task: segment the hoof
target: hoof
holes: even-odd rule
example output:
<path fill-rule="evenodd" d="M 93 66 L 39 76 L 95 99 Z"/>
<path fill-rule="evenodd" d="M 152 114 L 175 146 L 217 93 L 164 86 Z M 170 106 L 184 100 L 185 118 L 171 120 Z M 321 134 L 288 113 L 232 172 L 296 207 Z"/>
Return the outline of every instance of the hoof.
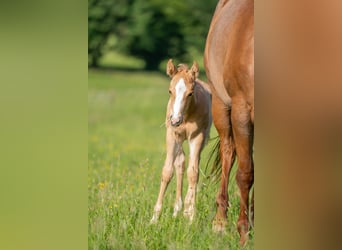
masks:
<path fill-rule="evenodd" d="M 182 200 L 181 198 L 179 199 L 175 202 L 173 213 L 173 218 L 176 218 L 178 214 L 182 209 Z"/>
<path fill-rule="evenodd" d="M 245 233 L 241 235 L 240 236 L 240 240 L 239 242 L 240 246 L 243 246 L 241 247 L 245 246 L 248 241 L 249 237 L 249 233 L 247 233 L 249 232 Z"/>
<path fill-rule="evenodd" d="M 180 211 L 174 211 L 172 217 L 175 218 L 178 216 Z"/>
<path fill-rule="evenodd" d="M 190 222 L 190 224 L 193 220 L 194 216 L 194 212 L 192 211 L 184 211 L 183 216 L 184 214 L 184 217 L 188 219 Z"/>
<path fill-rule="evenodd" d="M 177 206 L 175 206 L 173 213 L 173 218 L 175 218 L 179 215 L 178 214 L 181 210 L 181 208 Z"/>
<path fill-rule="evenodd" d="M 239 242 L 241 246 L 247 245 L 246 244 L 247 240 L 248 242 L 249 237 L 248 224 L 247 224 L 243 222 L 239 222 L 238 225 L 238 229 L 240 236 L 240 240 Z"/>
<path fill-rule="evenodd" d="M 225 229 L 227 224 L 227 221 L 222 219 L 215 219 L 212 224 L 212 230 L 217 233 L 225 233 Z"/>
<path fill-rule="evenodd" d="M 150 219 L 150 224 L 156 224 L 158 221 L 158 215 L 154 214 L 151 220 Z"/>

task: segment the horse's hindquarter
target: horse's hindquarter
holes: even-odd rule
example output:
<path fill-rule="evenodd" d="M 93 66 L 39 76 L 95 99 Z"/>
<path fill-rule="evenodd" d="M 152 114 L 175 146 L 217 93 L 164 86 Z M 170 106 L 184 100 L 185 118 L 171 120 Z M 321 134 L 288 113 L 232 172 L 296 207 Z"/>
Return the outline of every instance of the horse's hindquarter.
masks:
<path fill-rule="evenodd" d="M 252 154 L 254 131 L 253 133 L 254 113 L 254 5 L 253 0 L 220 0 L 212 20 L 206 43 L 205 56 L 204 60 L 207 74 L 213 97 L 213 112 L 214 123 L 219 135 L 220 145 L 217 151 L 221 163 L 221 187 L 216 199 L 217 210 L 213 225 L 214 230 L 223 232 L 227 223 L 227 212 L 229 199 L 227 189 L 230 172 L 237 155 L 238 165 L 236 179 L 240 194 L 240 211 L 237 226 L 240 236 L 240 244 L 244 245 L 248 238 L 249 230 L 249 193 L 254 181 L 254 166 Z M 219 163 L 213 166 L 220 167 Z"/>
<path fill-rule="evenodd" d="M 213 19 L 208 36 L 206 44 L 205 57 L 205 63 L 207 74 L 212 90 L 216 92 L 219 97 L 227 106 L 231 106 L 231 98 L 242 95 L 245 100 L 252 106 L 254 102 L 254 12 L 254 2 L 251 0 L 238 1 L 230 0 L 223 6 L 221 10 L 217 10 Z"/>

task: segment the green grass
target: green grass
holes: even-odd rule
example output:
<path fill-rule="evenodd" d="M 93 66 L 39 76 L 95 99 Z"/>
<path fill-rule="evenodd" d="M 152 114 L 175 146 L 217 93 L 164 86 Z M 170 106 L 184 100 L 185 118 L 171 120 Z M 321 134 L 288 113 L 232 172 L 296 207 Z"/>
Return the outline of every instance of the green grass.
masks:
<path fill-rule="evenodd" d="M 133 57 L 121 54 L 116 51 L 109 51 L 101 58 L 99 62 L 102 67 L 115 67 L 124 68 L 137 69 L 141 69 L 143 68 L 145 64 L 143 60 Z"/>
<path fill-rule="evenodd" d="M 158 73 L 111 71 L 89 71 L 89 90 L 88 95 L 89 127 L 88 204 L 88 249 L 239 249 L 238 242 L 239 238 L 236 228 L 238 214 L 239 198 L 234 177 L 235 173 L 235 167 L 231 176 L 229 193 L 232 205 L 228 212 L 229 223 L 226 230 L 226 234 L 220 235 L 212 232 L 211 225 L 215 212 L 215 199 L 219 184 L 211 184 L 203 178 L 207 155 L 212 143 L 207 146 L 202 155 L 199 189 L 197 197 L 195 218 L 192 225 L 181 215 L 175 219 L 172 218 L 173 204 L 175 197 L 175 177 L 171 182 L 165 196 L 162 213 L 159 222 L 155 225 L 149 225 L 153 210 L 159 190 L 160 178 L 165 155 L 165 109 L 168 98 L 168 78 Z M 253 249 L 253 232 L 251 238 L 245 249 Z M 187 186 L 186 174 L 184 180 L 183 199 Z M 212 127 L 212 138 L 216 135 L 214 127 Z"/>

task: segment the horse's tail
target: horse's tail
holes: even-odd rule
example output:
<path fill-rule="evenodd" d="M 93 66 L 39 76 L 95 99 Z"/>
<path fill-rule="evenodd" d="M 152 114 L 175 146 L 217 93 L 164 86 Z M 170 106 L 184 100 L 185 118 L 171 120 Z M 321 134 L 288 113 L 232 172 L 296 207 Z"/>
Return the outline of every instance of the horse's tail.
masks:
<path fill-rule="evenodd" d="M 220 139 L 218 136 L 214 138 L 211 140 L 215 140 L 215 141 L 209 153 L 209 156 L 206 165 L 205 172 L 209 174 L 207 174 L 207 179 L 209 179 L 211 181 L 218 182 L 220 177 L 222 166 L 222 164 L 220 158 Z M 211 166 L 211 170 L 210 168 Z"/>
<path fill-rule="evenodd" d="M 216 183 L 220 180 L 222 169 L 222 163 L 220 157 L 220 145 L 221 147 L 220 138 L 218 137 L 211 139 L 215 141 L 209 153 L 208 159 L 206 165 L 206 173 L 210 172 L 207 175 L 207 179 Z M 231 163 L 233 165 L 236 159 L 236 155 L 235 148 L 234 146 L 232 149 L 233 150 L 232 154 Z"/>

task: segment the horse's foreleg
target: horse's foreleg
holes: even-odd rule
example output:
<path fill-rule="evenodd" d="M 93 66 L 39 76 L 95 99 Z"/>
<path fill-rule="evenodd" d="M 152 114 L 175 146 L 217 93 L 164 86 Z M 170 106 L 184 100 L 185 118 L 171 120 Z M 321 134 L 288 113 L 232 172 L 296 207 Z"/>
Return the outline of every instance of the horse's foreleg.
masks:
<path fill-rule="evenodd" d="M 232 117 L 233 131 L 235 140 L 236 150 L 238 157 L 238 168 L 236 176 L 237 183 L 240 191 L 240 211 L 237 225 L 240 236 L 240 244 L 244 244 L 248 238 L 249 225 L 248 221 L 249 203 L 249 193 L 254 181 L 254 165 L 252 156 L 253 134 L 253 126 L 251 122 L 249 112 L 247 106 L 243 103 L 236 103 L 235 106 L 233 104 Z"/>
<path fill-rule="evenodd" d="M 163 167 L 161 180 L 160 189 L 158 197 L 154 210 L 153 216 L 150 223 L 154 223 L 158 220 L 162 207 L 163 198 L 167 187 L 172 177 L 173 173 L 173 165 L 175 158 L 177 150 L 177 145 L 170 135 L 170 132 L 167 132 L 167 138 L 166 142 L 167 148 L 167 154 L 165 162 Z"/>
<path fill-rule="evenodd" d="M 177 178 L 176 201 L 175 199 L 173 217 L 176 217 L 179 211 L 181 211 L 182 207 L 182 191 L 183 177 L 185 165 L 185 155 L 183 149 L 181 148 L 177 154 L 174 165 L 175 165 Z"/>
<path fill-rule="evenodd" d="M 184 211 L 184 216 L 188 218 L 191 222 L 192 221 L 194 216 L 195 211 L 195 207 L 196 191 L 198 179 L 198 174 L 200 155 L 201 151 L 203 147 L 204 139 L 204 133 L 200 133 L 200 134 L 196 136 L 196 137 L 189 140 L 190 152 L 189 164 L 188 167 L 187 172 L 188 186 L 188 190 L 185 198 Z"/>

